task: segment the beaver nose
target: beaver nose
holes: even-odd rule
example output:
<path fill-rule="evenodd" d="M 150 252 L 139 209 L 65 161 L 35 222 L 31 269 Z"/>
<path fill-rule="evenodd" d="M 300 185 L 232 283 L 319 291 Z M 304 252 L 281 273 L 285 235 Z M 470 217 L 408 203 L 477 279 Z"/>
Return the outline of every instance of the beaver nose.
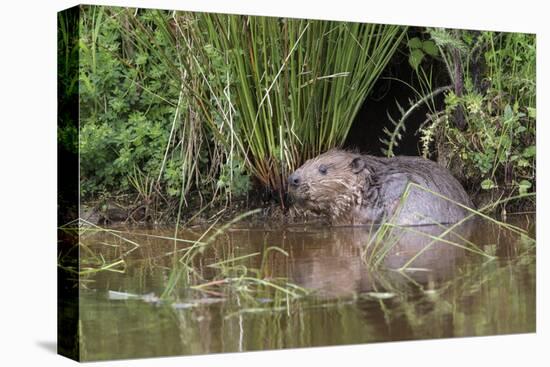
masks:
<path fill-rule="evenodd" d="M 298 176 L 295 172 L 288 177 L 288 181 L 289 185 L 294 186 L 295 186 L 299 185 L 300 181 L 301 181 L 299 176 Z"/>

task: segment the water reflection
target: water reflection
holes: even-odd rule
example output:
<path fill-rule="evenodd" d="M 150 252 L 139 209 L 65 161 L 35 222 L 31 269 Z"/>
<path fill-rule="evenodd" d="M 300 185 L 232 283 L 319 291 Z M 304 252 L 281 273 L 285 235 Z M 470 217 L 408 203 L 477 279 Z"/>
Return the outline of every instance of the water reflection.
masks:
<path fill-rule="evenodd" d="M 136 230 L 119 238 L 107 233 L 90 234 L 82 240 L 90 251 L 106 261 L 124 256 L 126 266 L 124 273 L 105 271 L 88 275 L 82 279 L 81 325 L 83 358 L 87 360 L 257 350 L 458 336 L 487 335 L 535 331 L 535 268 L 534 245 L 528 238 L 485 222 L 471 222 L 440 238 L 445 229 L 437 226 L 398 228 L 382 233 L 375 228 L 300 226 L 281 228 L 238 227 L 225 232 L 198 261 L 203 276 L 208 279 L 208 265 L 225 258 L 260 253 L 238 262 L 251 269 L 261 269 L 263 279 L 286 278 L 290 282 L 314 291 L 309 296 L 296 300 L 280 301 L 261 295 L 244 295 L 236 291 L 226 292 L 220 297 L 186 289 L 178 289 L 177 303 L 147 302 L 144 298 L 121 300 L 110 299 L 108 291 L 159 297 L 169 281 L 173 257 L 168 255 L 176 249 L 173 241 L 155 236 L 172 236 L 172 230 Z M 465 249 L 476 243 L 480 249 L 499 258 L 494 260 Z M 532 218 L 523 218 L 515 223 L 534 233 Z M 179 238 L 198 239 L 202 231 L 179 233 Z M 409 271 L 396 272 L 429 244 L 429 248 L 408 265 Z M 274 245 L 283 251 L 273 250 Z"/>
<path fill-rule="evenodd" d="M 356 294 L 388 288 L 390 284 L 380 284 L 388 281 L 394 288 L 403 282 L 408 283 L 415 281 L 422 285 L 430 282 L 442 282 L 453 277 L 455 266 L 467 252 L 464 247 L 469 246 L 469 238 L 475 223 L 471 222 L 458 227 L 445 236 L 446 228 L 439 226 L 431 226 L 392 228 L 387 232 L 387 228 L 340 227 L 305 234 L 300 231 L 289 232 L 286 236 L 287 247 L 292 253 L 288 261 L 290 265 L 287 273 L 293 281 L 308 288 L 318 290 L 320 294 L 332 297 L 350 296 Z M 414 258 L 405 274 L 389 271 L 400 269 Z M 379 233 L 386 230 L 383 236 Z"/>

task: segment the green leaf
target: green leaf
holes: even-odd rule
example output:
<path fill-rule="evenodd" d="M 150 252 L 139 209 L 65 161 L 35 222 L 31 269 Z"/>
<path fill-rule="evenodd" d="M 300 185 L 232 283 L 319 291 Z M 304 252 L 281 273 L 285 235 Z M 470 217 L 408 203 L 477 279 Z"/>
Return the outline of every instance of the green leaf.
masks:
<path fill-rule="evenodd" d="M 517 162 L 517 166 L 520 167 L 529 167 L 530 165 L 529 161 L 523 158 L 520 158 Z"/>
<path fill-rule="evenodd" d="M 468 45 L 471 45 L 473 41 L 473 36 L 469 33 L 465 31 L 463 32 L 462 33 L 462 38 L 464 42 Z"/>
<path fill-rule="evenodd" d="M 530 181 L 526 180 L 522 180 L 519 184 L 519 193 L 522 194 L 526 194 L 531 187 L 532 187 L 532 183 Z"/>
<path fill-rule="evenodd" d="M 511 121 L 513 119 L 514 115 L 512 108 L 508 103 L 505 107 L 503 116 L 504 120 L 504 123 Z"/>
<path fill-rule="evenodd" d="M 528 158 L 532 157 L 536 155 L 536 147 L 537 146 L 533 145 L 526 148 L 525 149 L 522 155 L 524 156 L 522 157 Z"/>
<path fill-rule="evenodd" d="M 536 119 L 536 108 L 532 107 L 527 107 L 528 115 L 528 117 L 535 119 Z"/>
<path fill-rule="evenodd" d="M 485 179 L 485 180 L 481 182 L 481 185 L 482 189 L 487 190 L 492 189 L 497 187 L 494 182 L 490 179 Z"/>
<path fill-rule="evenodd" d="M 430 40 L 429 40 L 422 42 L 422 50 L 427 54 L 431 56 L 437 56 L 438 54 L 438 49 L 434 41 Z"/>
<path fill-rule="evenodd" d="M 527 130 L 528 129 L 524 126 L 520 126 L 516 129 L 516 133 L 518 134 L 523 132 Z"/>
<path fill-rule="evenodd" d="M 417 70 L 425 55 L 423 51 L 419 49 L 413 49 L 410 54 L 409 57 L 409 62 L 413 69 Z"/>
<path fill-rule="evenodd" d="M 417 37 L 416 37 L 409 39 L 409 40 L 407 44 L 409 48 L 414 49 L 418 49 L 422 48 L 422 41 Z"/>
<path fill-rule="evenodd" d="M 147 54 L 139 54 L 136 58 L 136 62 L 135 60 L 136 65 L 144 65 L 147 61 L 148 57 Z"/>

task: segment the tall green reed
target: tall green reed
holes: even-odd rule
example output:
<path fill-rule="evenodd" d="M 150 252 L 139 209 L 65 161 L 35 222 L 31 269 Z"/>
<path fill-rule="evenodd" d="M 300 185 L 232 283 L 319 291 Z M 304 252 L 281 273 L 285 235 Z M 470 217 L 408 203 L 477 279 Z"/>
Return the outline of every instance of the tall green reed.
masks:
<path fill-rule="evenodd" d="M 194 113 L 182 118 L 182 126 L 186 126 L 190 117 L 195 116 L 214 140 L 217 169 L 236 160 L 243 163 L 249 173 L 266 187 L 283 196 L 286 176 L 305 160 L 325 150 L 343 144 L 354 118 L 364 99 L 393 54 L 407 28 L 399 26 L 214 14 L 152 11 L 150 15 L 151 25 L 129 13 L 131 27 L 127 36 L 132 36 L 136 46 L 149 55 L 151 59 L 170 69 L 174 79 L 191 99 L 189 107 Z M 181 142 L 189 142 L 199 138 L 188 130 Z M 158 44 L 170 44 L 170 49 L 162 48 Z"/>
<path fill-rule="evenodd" d="M 405 27 L 383 25 L 259 17 L 203 14 L 197 16 L 197 26 L 205 30 L 197 42 L 205 47 L 211 46 L 221 54 L 230 67 L 229 73 L 234 77 L 233 83 L 234 97 L 231 103 L 235 107 L 239 123 L 238 138 L 246 148 L 244 153 L 248 158 L 249 169 L 262 184 L 281 194 L 284 190 L 286 176 L 305 160 L 330 148 L 343 144 L 355 116 L 363 101 L 392 55 L 405 31 Z"/>

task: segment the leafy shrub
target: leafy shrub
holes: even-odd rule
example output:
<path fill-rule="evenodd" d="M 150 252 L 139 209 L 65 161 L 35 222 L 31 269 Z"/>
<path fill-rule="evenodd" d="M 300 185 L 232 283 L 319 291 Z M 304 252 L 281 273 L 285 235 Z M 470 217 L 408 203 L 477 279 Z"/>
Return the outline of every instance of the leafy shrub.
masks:
<path fill-rule="evenodd" d="M 522 194 L 534 189 L 536 148 L 535 143 L 536 110 L 535 99 L 535 64 L 536 52 L 534 35 L 527 34 L 465 31 L 438 29 L 426 29 L 429 40 L 411 39 L 408 44 L 410 53 L 409 61 L 424 85 L 430 85 L 427 75 L 431 75 L 433 63 L 421 63 L 433 55 L 430 42 L 434 43 L 440 52 L 438 58 L 446 68 L 451 83 L 445 97 L 443 111 L 431 110 L 430 123 L 423 126 L 420 131 L 424 155 L 429 155 L 435 139 L 438 159 L 449 166 L 455 175 L 470 186 L 483 190 L 499 189 L 505 192 L 518 192 Z M 467 123 L 461 127 L 457 118 L 463 118 Z M 423 96 L 430 94 L 424 90 Z"/>
<path fill-rule="evenodd" d="M 475 38 L 470 32 L 462 32 L 462 39 L 466 45 L 478 51 L 484 71 L 478 78 L 480 87 L 476 88 L 475 75 L 469 70 L 465 69 L 465 92 L 461 98 L 450 92 L 445 100 L 447 116 L 451 116 L 457 106 L 461 106 L 465 112 L 468 123 L 466 131 L 460 131 L 447 122 L 445 138 L 463 162 L 467 179 L 485 190 L 496 188 L 514 190 L 524 193 L 534 188 L 535 170 L 535 128 L 536 124 L 535 87 L 535 35 L 508 33 L 482 32 Z M 466 54 L 464 65 L 471 65 L 470 54 Z"/>

